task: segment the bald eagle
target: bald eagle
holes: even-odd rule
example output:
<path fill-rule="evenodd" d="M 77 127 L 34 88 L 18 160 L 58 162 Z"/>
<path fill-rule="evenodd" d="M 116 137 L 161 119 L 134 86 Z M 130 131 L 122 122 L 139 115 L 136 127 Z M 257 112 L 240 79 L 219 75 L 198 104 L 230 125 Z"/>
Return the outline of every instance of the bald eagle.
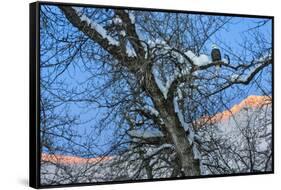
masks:
<path fill-rule="evenodd" d="M 221 53 L 219 49 L 216 45 L 212 45 L 212 49 L 211 54 L 212 62 L 220 62 L 222 60 L 221 57 Z M 221 64 L 219 64 L 218 67 L 221 67 Z"/>

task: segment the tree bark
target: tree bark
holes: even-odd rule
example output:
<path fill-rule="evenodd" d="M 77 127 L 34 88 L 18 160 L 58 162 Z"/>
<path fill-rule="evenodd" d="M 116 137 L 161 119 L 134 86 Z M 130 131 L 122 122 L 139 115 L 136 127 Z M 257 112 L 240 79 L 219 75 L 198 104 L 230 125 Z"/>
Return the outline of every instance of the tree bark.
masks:
<path fill-rule="evenodd" d="M 145 83 L 145 88 L 149 93 L 152 99 L 157 110 L 159 111 L 160 115 L 164 122 L 165 129 L 168 133 L 170 139 L 175 146 L 176 152 L 178 157 L 180 161 L 181 166 L 185 176 L 196 176 L 200 175 L 200 167 L 199 160 L 195 159 L 192 149 L 192 145 L 188 141 L 184 128 L 181 124 L 179 119 L 174 109 L 173 101 L 165 99 L 162 93 L 159 89 L 152 75 L 152 72 L 144 74 L 147 76 Z"/>

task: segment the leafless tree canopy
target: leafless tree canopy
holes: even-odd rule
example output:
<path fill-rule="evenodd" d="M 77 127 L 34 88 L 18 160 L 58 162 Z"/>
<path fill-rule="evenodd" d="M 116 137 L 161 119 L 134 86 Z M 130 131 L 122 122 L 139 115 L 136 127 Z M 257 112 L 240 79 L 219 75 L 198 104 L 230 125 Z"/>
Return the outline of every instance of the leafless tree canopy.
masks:
<path fill-rule="evenodd" d="M 271 108 L 272 90 L 272 47 L 271 20 L 259 18 L 255 19 L 238 17 L 147 11 L 46 5 L 41 7 L 40 17 L 41 93 L 41 151 L 50 155 L 70 155 L 85 158 L 99 158 L 94 162 L 88 162 L 81 164 L 68 164 L 53 160 L 41 160 L 41 183 L 50 184 L 147 179 L 207 175 L 271 171 L 272 154 L 271 143 L 272 112 Z M 257 108 L 247 107 L 236 114 L 232 113 L 228 123 L 214 122 L 211 116 L 230 109 L 232 105 L 252 94 L 259 95 L 267 98 Z M 211 44 L 216 44 L 222 55 L 222 60 L 211 61 Z"/>

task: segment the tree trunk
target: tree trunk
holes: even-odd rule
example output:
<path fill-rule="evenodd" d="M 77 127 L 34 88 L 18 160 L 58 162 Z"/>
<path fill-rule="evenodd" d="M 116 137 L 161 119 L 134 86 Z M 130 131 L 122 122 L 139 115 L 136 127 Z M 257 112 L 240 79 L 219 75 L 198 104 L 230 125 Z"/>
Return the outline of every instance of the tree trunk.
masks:
<path fill-rule="evenodd" d="M 172 142 L 175 146 L 176 152 L 178 157 L 180 161 L 181 167 L 186 177 L 187 176 L 196 176 L 200 175 L 200 167 L 199 160 L 195 158 L 192 149 L 192 145 L 189 144 L 184 128 L 181 124 L 179 119 L 174 109 L 173 100 L 166 100 L 161 92 L 153 78 L 152 74 L 146 73 L 147 77 L 145 81 L 146 81 L 145 88 L 149 93 L 152 99 L 157 110 L 159 111 L 160 115 L 164 122 L 164 126 Z"/>
<path fill-rule="evenodd" d="M 177 117 L 172 116 L 168 116 L 165 120 L 165 125 L 170 136 L 175 146 L 177 154 L 179 158 L 183 171 L 186 176 L 196 176 L 200 175 L 200 167 L 199 160 L 195 159 L 193 153 L 192 149 L 192 145 L 190 145 L 187 139 L 184 128 L 179 124 L 179 121 Z"/>

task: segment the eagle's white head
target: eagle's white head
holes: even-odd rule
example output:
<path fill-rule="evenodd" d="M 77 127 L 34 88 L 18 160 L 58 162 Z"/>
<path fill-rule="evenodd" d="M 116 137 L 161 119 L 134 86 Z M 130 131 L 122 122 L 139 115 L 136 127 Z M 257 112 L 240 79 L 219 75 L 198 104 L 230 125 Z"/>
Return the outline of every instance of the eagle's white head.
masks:
<path fill-rule="evenodd" d="M 216 44 L 212 44 L 211 48 L 212 46 L 212 49 L 218 49 L 218 46 Z"/>

